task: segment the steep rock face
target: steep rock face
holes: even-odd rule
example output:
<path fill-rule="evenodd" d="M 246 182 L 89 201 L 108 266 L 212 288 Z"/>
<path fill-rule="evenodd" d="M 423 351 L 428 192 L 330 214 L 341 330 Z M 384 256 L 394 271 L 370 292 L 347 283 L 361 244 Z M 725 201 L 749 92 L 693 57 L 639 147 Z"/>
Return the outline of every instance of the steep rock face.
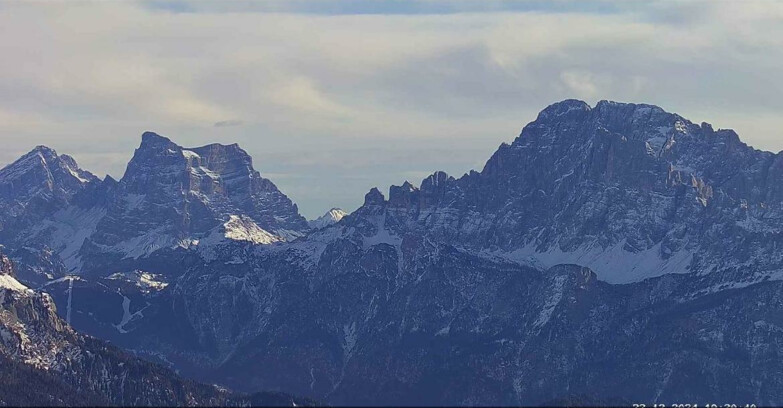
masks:
<path fill-rule="evenodd" d="M 125 258 L 145 257 L 158 250 L 176 247 L 190 247 L 216 229 L 229 236 L 233 220 L 242 218 L 270 236 L 266 243 L 291 239 L 301 235 L 308 229 L 306 221 L 298 212 L 297 207 L 269 181 L 253 169 L 251 158 L 236 145 L 225 146 L 216 144 L 190 149 L 180 147 L 166 138 L 146 131 L 123 177 L 118 183 L 117 192 L 108 205 L 107 214 L 100 222 L 95 233 L 89 239 L 86 252 L 103 252 Z"/>
<path fill-rule="evenodd" d="M 1 252 L 0 254 L 0 275 L 9 276 L 14 276 L 14 272 L 12 268 L 12 264 L 9 258 L 3 254 Z M 3 248 L 1 247 L 0 247 L 1 250 Z"/>

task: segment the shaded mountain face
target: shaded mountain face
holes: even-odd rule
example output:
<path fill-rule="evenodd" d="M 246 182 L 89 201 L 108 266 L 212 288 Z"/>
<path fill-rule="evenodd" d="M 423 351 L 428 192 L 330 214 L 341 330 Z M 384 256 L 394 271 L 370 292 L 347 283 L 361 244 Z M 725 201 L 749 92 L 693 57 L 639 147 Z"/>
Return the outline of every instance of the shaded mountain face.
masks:
<path fill-rule="evenodd" d="M 268 180 L 263 178 L 252 168 L 252 161 L 248 154 L 236 145 L 210 145 L 198 148 L 186 149 L 157 134 L 146 132 L 127 169 L 107 207 L 107 214 L 99 223 L 87 243 L 83 252 L 108 254 L 108 258 L 97 257 L 87 268 L 95 269 L 108 264 L 107 259 L 147 257 L 158 250 L 194 246 L 204 239 L 210 243 L 224 239 L 242 239 L 263 244 L 288 240 L 302 235 L 308 228 L 306 221 L 298 212 L 297 207 Z"/>
<path fill-rule="evenodd" d="M 286 241 L 302 235 L 310 228 L 295 205 L 269 181 L 252 168 L 252 159 L 237 145 L 211 145 L 190 149 L 181 147 L 161 136 L 147 131 L 129 164 L 125 176 L 118 181 L 107 176 L 104 181 L 83 170 L 68 156 L 59 156 L 51 149 L 39 147 L 0 171 L 0 207 L 4 210 L 0 218 L 0 242 L 7 246 L 12 257 L 21 263 L 20 278 L 37 285 L 70 274 L 89 273 L 104 274 L 122 271 L 127 264 L 130 271 L 138 258 L 148 258 L 159 251 L 172 251 L 178 248 L 216 245 L 228 240 L 243 240 L 261 244 Z"/>

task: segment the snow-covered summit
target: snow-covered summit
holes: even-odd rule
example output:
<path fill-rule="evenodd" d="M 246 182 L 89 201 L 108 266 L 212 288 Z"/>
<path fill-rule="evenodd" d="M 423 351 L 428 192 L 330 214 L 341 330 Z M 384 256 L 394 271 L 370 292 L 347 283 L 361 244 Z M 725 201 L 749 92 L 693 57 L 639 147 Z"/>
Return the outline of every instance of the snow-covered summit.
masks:
<path fill-rule="evenodd" d="M 309 220 L 308 223 L 311 228 L 316 229 L 320 229 L 338 222 L 349 213 L 339 208 L 332 208 L 323 215 L 314 220 Z"/>

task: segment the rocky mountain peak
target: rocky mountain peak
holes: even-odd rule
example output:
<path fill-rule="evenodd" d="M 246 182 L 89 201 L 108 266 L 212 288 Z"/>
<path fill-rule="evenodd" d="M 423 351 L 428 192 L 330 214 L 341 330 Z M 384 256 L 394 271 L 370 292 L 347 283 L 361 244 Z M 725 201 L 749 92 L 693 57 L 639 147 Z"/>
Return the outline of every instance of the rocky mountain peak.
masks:
<path fill-rule="evenodd" d="M 591 107 L 584 101 L 573 99 L 569 99 L 551 104 L 540 112 L 536 120 L 537 121 L 557 121 L 562 120 L 565 118 L 574 118 L 581 117 L 586 113 L 591 111 Z"/>
<path fill-rule="evenodd" d="M 167 144 L 172 143 L 170 139 L 159 134 L 151 131 L 146 131 L 142 133 L 142 140 L 141 147 L 150 147 L 158 145 L 163 145 Z"/>
<path fill-rule="evenodd" d="M 566 145 L 570 143 L 589 144 L 589 138 L 598 133 L 616 134 L 628 140 L 643 141 L 650 139 L 667 139 L 676 132 L 682 135 L 698 132 L 699 126 L 695 125 L 678 115 L 667 112 L 655 105 L 626 103 L 602 100 L 593 108 L 583 101 L 573 100 L 566 100 L 551 105 L 543 110 L 534 121 L 528 124 L 513 144 L 517 146 L 534 146 L 538 148 L 554 145 Z"/>
<path fill-rule="evenodd" d="M 448 184 L 454 182 L 455 179 L 442 171 L 438 171 L 429 176 L 422 181 L 420 189 L 421 193 L 422 206 L 426 207 L 430 207 L 433 203 L 441 201 L 445 198 L 446 191 Z"/>
<path fill-rule="evenodd" d="M 383 194 L 375 187 L 374 187 L 365 195 L 364 204 L 365 207 L 370 206 L 383 206 L 385 203 L 385 198 Z"/>
<path fill-rule="evenodd" d="M 65 155 L 58 155 L 54 150 L 44 146 L 38 146 L 25 155 L 0 170 L 0 235 L 14 234 L 27 225 L 38 221 L 61 208 L 70 204 L 75 196 L 100 180 L 90 172 L 81 169 L 72 157 Z"/>
<path fill-rule="evenodd" d="M 56 151 L 44 145 L 36 145 L 28 154 L 28 155 L 33 154 L 39 154 L 43 155 L 47 157 L 56 157 L 57 155 Z"/>
<path fill-rule="evenodd" d="M 445 172 L 441 171 L 437 171 L 423 180 L 421 184 L 421 190 L 431 190 L 441 186 L 454 178 L 450 176 Z"/>
<path fill-rule="evenodd" d="M 490 169 L 511 164 L 507 160 L 503 163 L 497 160 L 498 154 L 522 148 L 537 161 L 555 162 L 567 158 L 570 165 L 563 166 L 564 175 L 581 166 L 588 164 L 603 177 L 607 175 L 611 177 L 622 176 L 618 167 L 629 167 L 623 170 L 632 174 L 647 173 L 650 166 L 657 167 L 672 163 L 678 168 L 699 169 L 703 174 L 715 171 L 725 172 L 726 169 L 713 168 L 716 159 L 722 157 L 742 161 L 742 166 L 752 166 L 751 158 L 756 155 L 753 149 L 744 144 L 733 130 L 725 129 L 715 130 L 707 123 L 695 124 L 675 113 L 670 113 L 655 105 L 600 101 L 592 108 L 580 101 L 568 100 L 551 105 L 542 111 L 536 120 L 526 125 L 510 147 L 503 146 L 487 164 Z M 597 149 L 603 151 L 598 157 L 612 159 L 606 162 L 595 162 Z M 767 159 L 768 153 L 761 153 L 758 158 Z"/>
<path fill-rule="evenodd" d="M 236 144 L 227 145 L 215 144 L 191 148 L 182 147 L 169 139 L 152 132 L 144 132 L 140 146 L 129 163 L 125 174 L 116 187 L 115 198 L 108 206 L 106 217 L 99 224 L 90 244 L 96 250 L 109 248 L 125 257 L 135 258 L 148 255 L 160 249 L 190 246 L 209 236 L 208 242 L 217 242 L 221 236 L 234 233 L 226 230 L 225 224 L 234 225 L 236 220 L 242 220 L 243 231 L 264 231 L 264 242 L 284 241 L 298 237 L 309 229 L 306 219 L 299 214 L 297 206 L 269 180 L 264 178 L 253 168 L 251 156 Z"/>
<path fill-rule="evenodd" d="M 226 145 L 214 144 L 193 148 L 186 148 L 174 143 L 170 139 L 152 132 L 145 132 L 142 136 L 142 141 L 128 165 L 125 175 L 120 181 L 127 189 L 144 191 L 164 185 L 197 192 L 203 187 L 209 189 L 209 185 L 226 181 L 225 175 L 230 176 L 232 180 L 241 178 L 248 179 L 261 178 L 252 166 L 252 158 L 236 144 Z"/>
<path fill-rule="evenodd" d="M 45 146 L 39 145 L 23 156 L 0 170 L 0 194 L 5 190 L 6 195 L 12 194 L 17 198 L 32 194 L 37 187 L 42 187 L 50 191 L 61 188 L 66 193 L 74 193 L 87 183 L 98 179 L 95 175 L 80 168 L 74 159 L 67 155 L 58 155 L 55 150 Z"/>
<path fill-rule="evenodd" d="M 419 189 L 406 180 L 401 186 L 391 186 L 389 193 L 389 205 L 392 207 L 406 207 L 410 206 L 411 202 L 417 198 L 418 198 Z"/>

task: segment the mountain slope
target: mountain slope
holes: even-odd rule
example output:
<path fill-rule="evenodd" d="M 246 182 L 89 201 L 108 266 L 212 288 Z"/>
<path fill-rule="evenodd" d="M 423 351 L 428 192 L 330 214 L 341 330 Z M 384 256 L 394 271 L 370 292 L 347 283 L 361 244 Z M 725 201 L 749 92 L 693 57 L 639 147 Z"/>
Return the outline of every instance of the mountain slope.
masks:
<path fill-rule="evenodd" d="M 44 215 L 62 205 L 67 205 L 74 195 L 90 184 L 98 180 L 94 175 L 79 168 L 74 159 L 66 155 L 58 155 L 55 151 L 44 146 L 38 146 L 24 156 L 0 170 L 0 207 L 3 211 L 0 214 L 0 232 L 7 233 L 7 229 L 18 228 L 26 222 L 30 222 L 35 216 Z"/>
<path fill-rule="evenodd" d="M 0 405 L 5 406 L 77 406 L 81 405 L 102 406 L 109 405 L 107 400 L 101 396 L 88 391 L 81 391 L 62 381 L 54 375 L 8 358 L 0 353 Z"/>

